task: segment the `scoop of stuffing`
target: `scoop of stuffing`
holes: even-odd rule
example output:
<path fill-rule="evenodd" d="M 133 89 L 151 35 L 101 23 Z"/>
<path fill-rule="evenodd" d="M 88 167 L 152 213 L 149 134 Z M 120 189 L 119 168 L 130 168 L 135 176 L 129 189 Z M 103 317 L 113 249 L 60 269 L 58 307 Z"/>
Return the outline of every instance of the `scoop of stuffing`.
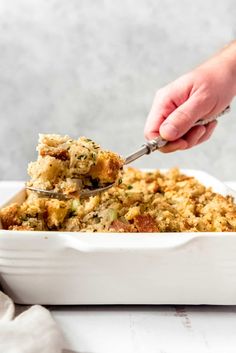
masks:
<path fill-rule="evenodd" d="M 123 159 L 115 153 L 102 150 L 100 146 L 91 140 L 85 137 L 81 137 L 77 140 L 73 140 L 68 136 L 53 135 L 40 135 L 37 149 L 38 153 L 38 158 L 35 162 L 31 162 L 28 167 L 28 173 L 31 178 L 27 185 L 47 190 L 52 190 L 69 194 L 80 190 L 84 188 L 99 187 L 115 182 L 118 178 L 124 163 Z"/>

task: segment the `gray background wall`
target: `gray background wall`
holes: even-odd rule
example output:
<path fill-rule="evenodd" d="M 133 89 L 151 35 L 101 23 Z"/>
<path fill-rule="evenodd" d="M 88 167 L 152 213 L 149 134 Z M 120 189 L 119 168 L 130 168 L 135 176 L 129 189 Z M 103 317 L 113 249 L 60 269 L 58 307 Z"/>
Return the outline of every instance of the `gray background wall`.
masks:
<path fill-rule="evenodd" d="M 236 6 L 234 0 L 217 1 L 213 0 L 115 0 L 0 0 L 0 148 L 1 154 L 0 179 L 25 179 L 27 163 L 36 157 L 35 149 L 38 132 L 68 134 L 74 137 L 84 135 L 93 138 L 104 146 L 125 155 L 133 150 L 142 143 L 144 123 L 156 90 L 165 84 L 194 67 L 229 41 L 236 37 Z M 236 147 L 236 105 L 233 104 L 232 113 L 227 117 L 223 118 L 210 142 L 188 151 L 166 155 L 158 153 L 143 159 L 135 165 L 154 168 L 176 166 L 203 169 L 222 179 L 236 179 L 236 165 L 235 161 Z"/>

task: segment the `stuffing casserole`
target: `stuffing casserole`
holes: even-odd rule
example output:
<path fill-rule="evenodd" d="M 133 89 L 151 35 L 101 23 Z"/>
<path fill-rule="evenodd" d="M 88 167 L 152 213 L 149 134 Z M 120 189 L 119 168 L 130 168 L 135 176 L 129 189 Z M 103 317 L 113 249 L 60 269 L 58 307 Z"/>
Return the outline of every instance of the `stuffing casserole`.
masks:
<path fill-rule="evenodd" d="M 14 203 L 0 211 L 0 217 L 3 228 L 10 230 L 45 230 L 95 232 L 211 232 L 236 231 L 236 207 L 231 196 L 225 197 L 200 184 L 195 178 L 184 175 L 177 169 L 173 169 L 164 174 L 159 171 L 145 172 L 130 168 L 123 170 L 124 160 L 115 153 L 103 150 L 93 141 L 84 137 L 74 140 L 68 136 L 52 135 L 40 135 L 38 148 L 38 160 L 29 164 L 28 171 L 31 178 L 27 185 L 43 189 L 57 191 L 72 195 L 82 189 L 102 186 L 115 182 L 114 186 L 105 192 L 87 199 L 74 198 L 64 201 L 43 197 L 35 192 L 27 191 L 27 196 L 23 204 Z"/>
<path fill-rule="evenodd" d="M 23 204 L 13 204 L 1 210 L 0 215 L 2 223 L 4 229 L 15 230 L 47 230 L 93 232 L 215 232 L 236 231 L 236 207 L 231 196 L 225 197 L 200 184 L 195 178 L 184 175 L 177 169 L 173 169 L 164 174 L 159 171 L 148 172 L 127 168 L 118 183 L 106 192 L 88 199 L 61 201 L 55 199 L 41 198 L 36 193 L 28 192 L 28 196 Z"/>

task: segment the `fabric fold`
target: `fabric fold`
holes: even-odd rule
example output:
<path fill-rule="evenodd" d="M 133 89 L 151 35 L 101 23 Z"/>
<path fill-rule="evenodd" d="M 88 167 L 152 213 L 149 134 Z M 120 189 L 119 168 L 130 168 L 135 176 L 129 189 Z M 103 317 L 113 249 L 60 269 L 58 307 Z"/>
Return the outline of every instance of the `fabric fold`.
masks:
<path fill-rule="evenodd" d="M 10 298 L 2 292 L 0 292 L 0 352 L 9 353 L 61 353 L 62 351 L 64 339 L 62 334 L 56 323 L 47 309 L 39 305 L 34 305 L 15 318 L 14 317 L 15 308 L 14 304 Z"/>

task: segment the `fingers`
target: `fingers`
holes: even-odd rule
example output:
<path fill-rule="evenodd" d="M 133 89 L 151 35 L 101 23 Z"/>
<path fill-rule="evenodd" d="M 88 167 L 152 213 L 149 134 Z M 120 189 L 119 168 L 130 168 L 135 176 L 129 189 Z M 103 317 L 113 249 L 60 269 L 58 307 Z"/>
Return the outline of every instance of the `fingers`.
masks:
<path fill-rule="evenodd" d="M 165 121 L 161 124 L 160 129 L 160 135 L 165 139 L 169 141 L 173 141 L 177 139 L 186 134 L 197 120 L 208 113 L 210 109 L 208 102 L 200 101 L 199 96 L 192 95 L 189 99 L 172 112 Z"/>
<path fill-rule="evenodd" d="M 164 120 L 176 109 L 176 106 L 174 102 L 170 99 L 171 95 L 170 89 L 166 86 L 165 88 L 158 91 L 153 102 L 150 112 L 147 118 L 144 130 L 144 134 L 146 139 L 149 140 L 154 138 L 158 136 L 159 134 L 159 129 Z"/>
<path fill-rule="evenodd" d="M 177 140 L 169 143 L 163 147 L 159 149 L 160 151 L 164 153 L 168 153 L 173 152 L 179 150 L 183 150 L 187 148 L 188 146 L 187 142 L 183 139 L 179 139 Z"/>
<path fill-rule="evenodd" d="M 185 134 L 184 138 L 187 143 L 187 148 L 190 148 L 196 145 L 206 132 L 206 127 L 204 126 L 196 126 L 192 128 Z"/>
<path fill-rule="evenodd" d="M 218 122 L 216 121 L 214 121 L 210 123 L 206 126 L 206 131 L 204 135 L 199 139 L 198 144 L 202 143 L 203 142 L 204 142 L 210 138 L 216 127 Z"/>
<path fill-rule="evenodd" d="M 150 139 L 156 136 L 159 132 L 161 126 L 165 120 L 168 121 L 171 117 L 174 112 L 185 104 L 189 100 L 191 95 L 193 91 L 193 78 L 191 74 L 187 74 L 182 76 L 176 80 L 167 85 L 158 91 L 154 99 L 152 107 L 147 119 L 144 131 L 146 139 Z"/>
<path fill-rule="evenodd" d="M 144 131 L 145 133 L 145 137 L 149 140 L 154 138 L 159 135 L 168 141 L 168 144 L 161 149 L 162 152 L 167 153 L 179 150 L 187 149 L 207 140 L 214 129 L 212 125 L 206 126 L 200 126 L 194 127 L 195 122 L 202 118 L 210 116 L 216 107 L 216 103 L 214 98 L 208 91 L 205 84 L 197 90 L 192 75 L 185 75 L 158 91 L 155 98 L 150 112 L 147 119 Z"/>
<path fill-rule="evenodd" d="M 173 152 L 178 150 L 182 150 L 191 148 L 203 142 L 204 142 L 210 138 L 214 130 L 217 125 L 217 121 L 214 121 L 205 126 L 196 126 L 189 130 L 182 138 L 172 142 L 169 142 L 168 144 L 161 148 L 159 150 L 164 153 L 168 153 Z"/>

